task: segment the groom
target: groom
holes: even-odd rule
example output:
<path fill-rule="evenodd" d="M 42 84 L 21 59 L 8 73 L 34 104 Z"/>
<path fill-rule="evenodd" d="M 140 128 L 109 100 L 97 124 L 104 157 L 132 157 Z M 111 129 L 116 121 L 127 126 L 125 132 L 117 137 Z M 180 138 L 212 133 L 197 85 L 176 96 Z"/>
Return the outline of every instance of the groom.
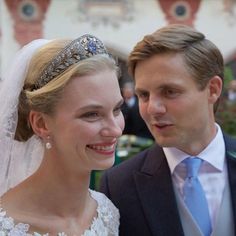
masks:
<path fill-rule="evenodd" d="M 120 210 L 120 236 L 147 236 L 151 235 L 160 236 L 197 236 L 204 235 L 227 236 L 236 235 L 236 141 L 223 133 L 220 126 L 215 121 L 214 113 L 217 108 L 222 90 L 224 65 L 222 56 L 218 48 L 201 33 L 189 27 L 181 25 L 170 25 L 144 37 L 134 48 L 129 57 L 129 70 L 134 79 L 136 93 L 139 99 L 139 107 L 141 115 L 150 130 L 156 141 L 155 145 L 133 157 L 129 160 L 105 172 L 101 184 L 101 191 L 105 193 Z"/>

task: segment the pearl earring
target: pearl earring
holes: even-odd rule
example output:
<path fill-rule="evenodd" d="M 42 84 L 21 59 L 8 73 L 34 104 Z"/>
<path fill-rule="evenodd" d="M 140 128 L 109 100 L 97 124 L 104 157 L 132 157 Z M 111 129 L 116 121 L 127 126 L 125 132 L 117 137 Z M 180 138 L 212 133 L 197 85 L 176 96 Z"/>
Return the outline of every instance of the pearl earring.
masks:
<path fill-rule="evenodd" d="M 51 149 L 52 147 L 51 143 L 49 142 L 50 136 L 47 136 L 47 140 L 48 139 L 46 143 L 45 142 L 46 149 Z"/>

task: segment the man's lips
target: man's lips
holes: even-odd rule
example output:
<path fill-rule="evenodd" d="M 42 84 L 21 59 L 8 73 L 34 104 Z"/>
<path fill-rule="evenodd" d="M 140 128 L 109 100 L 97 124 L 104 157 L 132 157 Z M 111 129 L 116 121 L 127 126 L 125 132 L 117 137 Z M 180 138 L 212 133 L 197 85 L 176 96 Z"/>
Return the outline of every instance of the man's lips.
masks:
<path fill-rule="evenodd" d="M 168 128 L 173 126 L 173 124 L 169 123 L 155 123 L 151 125 L 159 129 L 163 129 Z"/>

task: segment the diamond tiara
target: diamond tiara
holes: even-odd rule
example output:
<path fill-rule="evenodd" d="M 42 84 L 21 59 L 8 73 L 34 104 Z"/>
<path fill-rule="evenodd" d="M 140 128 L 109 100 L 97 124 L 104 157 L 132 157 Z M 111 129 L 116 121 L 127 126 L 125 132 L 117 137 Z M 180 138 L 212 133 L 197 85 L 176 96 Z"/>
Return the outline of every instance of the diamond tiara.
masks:
<path fill-rule="evenodd" d="M 50 81 L 70 67 L 72 65 L 82 60 L 89 58 L 94 55 L 101 54 L 105 54 L 109 55 L 102 41 L 93 35 L 87 34 L 84 35 L 74 40 L 70 43 L 51 60 L 43 71 L 39 77 L 39 80 L 35 83 L 33 91 L 34 90 L 39 89 L 45 85 Z"/>

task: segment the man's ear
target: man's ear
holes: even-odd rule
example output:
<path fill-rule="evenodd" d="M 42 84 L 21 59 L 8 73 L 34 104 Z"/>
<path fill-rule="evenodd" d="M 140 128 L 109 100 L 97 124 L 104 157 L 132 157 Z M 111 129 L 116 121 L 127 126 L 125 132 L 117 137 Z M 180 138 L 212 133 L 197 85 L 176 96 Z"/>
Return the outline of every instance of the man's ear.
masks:
<path fill-rule="evenodd" d="M 222 80 L 219 76 L 215 76 L 211 78 L 208 83 L 208 88 L 209 94 L 208 99 L 211 104 L 215 104 L 218 99 L 220 96 L 223 88 L 223 84 Z"/>
<path fill-rule="evenodd" d="M 43 139 L 44 139 L 49 136 L 50 132 L 48 128 L 47 117 L 47 115 L 41 112 L 39 112 L 31 110 L 29 114 L 29 121 L 34 132 L 37 135 Z"/>

